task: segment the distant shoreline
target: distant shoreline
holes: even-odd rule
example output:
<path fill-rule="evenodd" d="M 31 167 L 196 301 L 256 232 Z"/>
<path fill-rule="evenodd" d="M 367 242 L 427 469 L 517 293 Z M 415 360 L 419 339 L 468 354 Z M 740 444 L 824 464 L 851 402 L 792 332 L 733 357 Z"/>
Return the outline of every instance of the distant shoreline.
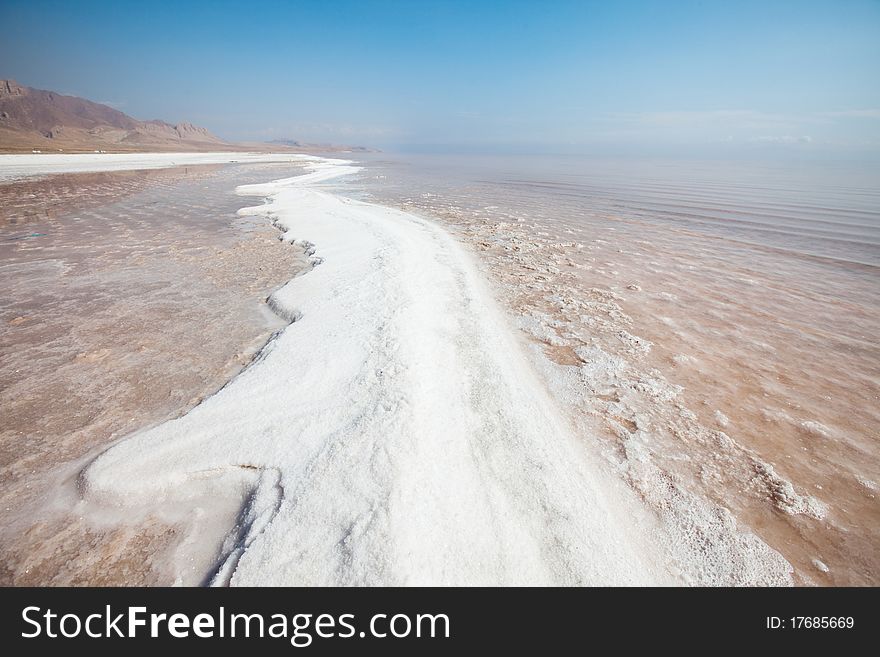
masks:
<path fill-rule="evenodd" d="M 174 147 L 128 148 L 92 148 L 87 146 L 70 148 L 22 147 L 7 146 L 0 144 L 0 155 L 61 155 L 104 154 L 112 155 L 127 154 L 222 153 L 300 154 L 305 155 L 317 152 L 326 153 L 369 153 L 382 152 L 377 149 L 353 146 L 323 145 L 306 145 L 299 147 L 268 143 L 244 143 L 240 144 L 220 144 L 221 148 L 216 148 L 217 144 L 211 144 L 212 148 L 197 149 L 188 146 L 184 151 Z"/>
<path fill-rule="evenodd" d="M 0 154 L 0 183 L 36 176 L 46 176 L 63 173 L 80 173 L 171 168 L 179 166 L 247 162 L 255 163 L 266 162 L 304 162 L 312 157 L 305 153 L 284 152 L 264 153 L 249 151 L 163 152 L 150 151 L 126 153 L 46 153 Z"/>

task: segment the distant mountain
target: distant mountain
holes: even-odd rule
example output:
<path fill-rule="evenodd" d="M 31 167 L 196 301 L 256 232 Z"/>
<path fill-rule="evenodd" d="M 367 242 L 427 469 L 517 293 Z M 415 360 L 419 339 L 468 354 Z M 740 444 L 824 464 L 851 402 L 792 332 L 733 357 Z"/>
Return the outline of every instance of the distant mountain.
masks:
<path fill-rule="evenodd" d="M 109 106 L 80 98 L 28 87 L 7 79 L 0 79 L 0 152 L 29 152 L 33 150 L 44 152 L 91 152 L 97 150 L 112 152 L 175 151 L 199 151 L 370 152 L 366 147 L 325 144 L 311 144 L 289 139 L 280 139 L 270 142 L 229 143 L 214 135 L 205 128 L 185 122 L 174 125 L 160 120 L 142 121 L 131 117 Z"/>
<path fill-rule="evenodd" d="M 205 129 L 189 123 L 171 124 L 160 120 L 140 121 L 108 106 L 80 98 L 22 86 L 11 80 L 0 80 L 0 150 L 88 151 L 97 150 L 128 151 L 161 150 L 167 151 L 188 150 L 238 150 L 235 146 L 228 144 Z"/>
<path fill-rule="evenodd" d="M 303 145 L 300 141 L 296 140 L 288 139 L 275 139 L 270 141 L 269 143 L 293 147 L 302 147 Z"/>
<path fill-rule="evenodd" d="M 271 140 L 268 144 L 273 145 L 278 145 L 292 148 L 325 151 L 367 152 L 379 152 L 373 149 L 362 146 L 343 146 L 328 144 L 305 143 L 300 141 L 287 138 L 283 138 Z"/>

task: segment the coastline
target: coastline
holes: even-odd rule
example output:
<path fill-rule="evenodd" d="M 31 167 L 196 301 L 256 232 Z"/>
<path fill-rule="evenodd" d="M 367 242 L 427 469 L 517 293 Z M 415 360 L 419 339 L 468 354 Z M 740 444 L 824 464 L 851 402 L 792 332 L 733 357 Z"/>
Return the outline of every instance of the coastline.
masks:
<path fill-rule="evenodd" d="M 307 162 L 313 157 L 300 153 L 221 152 L 171 152 L 167 153 L 143 152 L 135 153 L 27 154 L 0 154 L 0 182 L 7 182 L 37 176 L 61 174 L 164 169 L 192 165 L 227 164 L 234 163 Z"/>
<path fill-rule="evenodd" d="M 870 337 L 877 334 L 877 288 L 866 268 L 813 257 L 817 252 L 876 262 L 876 232 L 851 219 L 872 212 L 870 178 L 844 168 L 825 179 L 779 169 L 744 172 L 720 163 L 695 169 L 682 162 L 624 163 L 582 158 L 574 162 L 568 158 L 504 160 L 421 157 L 379 164 L 380 184 L 370 186 L 376 201 L 437 220 L 478 256 L 488 279 L 535 353 L 535 361 L 556 398 L 562 401 L 584 439 L 597 445 L 609 463 L 649 505 L 682 527 L 681 546 L 698 536 L 705 546 L 691 545 L 703 559 L 713 555 L 718 582 L 750 581 L 762 561 L 743 549 L 737 528 L 754 533 L 793 565 L 796 585 L 869 585 L 876 583 L 877 465 L 874 434 L 877 354 Z M 795 218 L 806 212 L 805 235 L 814 235 L 815 221 L 837 222 L 863 235 L 863 247 L 839 253 L 839 244 L 804 239 Z M 752 245 L 755 216 L 786 224 L 788 232 L 775 234 L 774 248 Z M 772 173 L 773 188 L 755 190 L 753 178 Z M 832 207 L 810 203 L 830 196 L 838 202 Z"/>
<path fill-rule="evenodd" d="M 269 306 L 290 325 L 274 337 L 253 364 L 185 416 L 127 437 L 87 467 L 79 479 L 84 512 L 100 515 L 113 507 L 141 517 L 158 514 L 181 526 L 186 535 L 214 536 L 200 546 L 186 540 L 169 558 L 179 583 L 249 584 L 789 584 L 790 566 L 756 537 L 694 498 L 678 497 L 675 518 L 656 514 L 656 505 L 669 508 L 668 498 L 644 504 L 648 489 L 635 487 L 582 438 L 595 428 L 576 427 L 548 393 L 546 357 L 519 338 L 515 319 L 500 307 L 472 255 L 437 223 L 399 210 L 340 197 L 323 188 L 336 178 L 358 171 L 351 162 L 312 158 L 309 174 L 238 188 L 241 194 L 268 197 L 264 205 L 241 209 L 239 215 L 267 218 L 310 258 L 311 269 L 270 295 Z M 196 509 L 196 519 L 170 510 L 183 503 Z M 707 529 L 714 534 L 708 544 L 689 537 Z"/>
<path fill-rule="evenodd" d="M 569 584 L 672 582 L 663 564 L 654 561 L 645 530 L 632 521 L 638 514 L 623 498 L 608 495 L 609 475 L 586 459 L 523 359 L 513 333 L 497 313 L 464 252 L 442 229 L 405 213 L 336 196 L 311 186 L 354 171 L 347 163 L 315 165 L 313 174 L 238 190 L 272 198 L 270 203 L 241 211 L 267 216 L 321 261 L 308 274 L 296 278 L 272 296 L 294 322 L 275 337 L 261 357 L 222 390 L 183 417 L 127 439 L 101 456 L 83 474 L 86 498 L 116 504 L 124 500 L 192 500 L 218 488 L 238 489 L 241 514 L 218 563 L 214 584 L 564 583 Z"/>

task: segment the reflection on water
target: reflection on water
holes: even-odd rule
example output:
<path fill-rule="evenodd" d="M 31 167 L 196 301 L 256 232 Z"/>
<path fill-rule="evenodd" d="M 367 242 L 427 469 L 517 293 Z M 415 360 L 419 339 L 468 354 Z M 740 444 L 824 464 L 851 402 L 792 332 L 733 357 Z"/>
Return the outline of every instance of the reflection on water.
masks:
<path fill-rule="evenodd" d="M 547 370 L 548 381 L 587 436 L 600 436 L 608 456 L 662 517 L 673 505 L 668 489 L 726 508 L 795 565 L 797 582 L 827 584 L 880 583 L 880 507 L 877 499 L 880 374 L 880 174 L 876 168 L 690 163 L 602 161 L 573 158 L 376 157 L 368 165 L 360 182 L 369 197 L 442 219 L 478 250 L 522 326 L 555 365 Z M 682 518 L 671 520 L 699 532 L 700 526 Z"/>

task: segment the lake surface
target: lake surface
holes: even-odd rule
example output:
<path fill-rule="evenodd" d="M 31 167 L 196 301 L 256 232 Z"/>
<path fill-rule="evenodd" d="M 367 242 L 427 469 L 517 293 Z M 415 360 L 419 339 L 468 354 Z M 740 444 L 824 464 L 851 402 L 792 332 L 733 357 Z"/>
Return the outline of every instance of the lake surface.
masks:
<path fill-rule="evenodd" d="M 523 332 L 547 359 L 546 381 L 588 440 L 601 442 L 609 459 L 665 520 L 699 532 L 727 512 L 790 560 L 802 584 L 877 584 L 880 579 L 880 508 L 878 504 L 880 404 L 880 175 L 877 166 L 612 160 L 571 157 L 376 155 L 360 158 L 367 167 L 353 184 L 366 197 L 440 220 L 474 247 Z M 701 520 L 691 510 L 705 504 Z"/>

